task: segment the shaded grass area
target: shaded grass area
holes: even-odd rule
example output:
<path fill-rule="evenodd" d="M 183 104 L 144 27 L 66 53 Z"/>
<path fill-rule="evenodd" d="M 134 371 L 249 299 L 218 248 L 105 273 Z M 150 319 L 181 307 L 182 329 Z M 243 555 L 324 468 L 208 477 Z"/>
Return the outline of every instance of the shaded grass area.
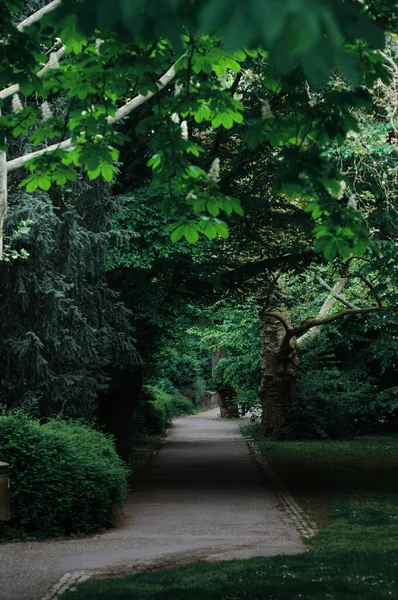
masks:
<path fill-rule="evenodd" d="M 296 498 L 307 498 L 307 507 L 316 507 L 310 516 L 318 519 L 321 505 L 325 525 L 322 531 L 309 542 L 309 551 L 305 554 L 226 562 L 210 565 L 200 564 L 174 570 L 142 573 L 117 579 L 86 583 L 61 598 L 65 600 L 131 600 L 204 600 L 278 600 L 345 600 L 349 599 L 370 600 L 398 597 L 398 436 L 370 436 L 346 442 L 325 441 L 293 442 L 257 441 L 261 452 Z M 244 435 L 255 434 L 255 429 L 250 425 Z"/>

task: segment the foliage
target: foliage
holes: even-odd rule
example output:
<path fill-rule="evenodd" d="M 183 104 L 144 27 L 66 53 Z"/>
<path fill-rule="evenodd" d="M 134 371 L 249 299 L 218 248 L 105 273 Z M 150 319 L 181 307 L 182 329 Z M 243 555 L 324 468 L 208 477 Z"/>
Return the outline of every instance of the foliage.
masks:
<path fill-rule="evenodd" d="M 216 367 L 214 380 L 212 385 L 218 390 L 226 394 L 233 402 L 237 403 L 242 414 L 259 407 L 257 392 L 261 376 L 261 352 L 256 303 L 252 297 L 247 297 L 245 303 L 231 300 L 217 303 L 211 311 L 207 310 L 205 314 L 213 323 L 196 330 L 208 346 L 214 351 L 223 346 L 227 348 L 227 357 L 221 360 Z"/>
<path fill-rule="evenodd" d="M 88 534 L 114 525 L 126 496 L 126 471 L 114 448 L 112 440 L 101 433 L 80 422 L 55 420 L 43 425 L 20 412 L 0 416 L 0 456 L 10 464 L 12 520 L 2 525 L 2 534 L 13 537 L 29 536 L 40 537 Z"/>
<path fill-rule="evenodd" d="M 394 340 L 376 325 L 369 324 L 364 328 L 359 318 L 350 321 L 327 327 L 316 341 L 310 344 L 302 350 L 299 387 L 299 404 L 288 416 L 287 423 L 281 437 L 292 438 L 345 438 L 371 431 L 388 431 L 397 427 L 397 407 L 395 365 L 397 348 Z M 387 364 L 384 360 L 385 356 L 389 356 Z"/>
<path fill-rule="evenodd" d="M 133 416 L 133 435 L 146 434 L 158 435 L 162 434 L 171 423 L 171 420 L 174 416 L 187 415 L 194 413 L 194 407 L 192 403 L 171 386 L 171 393 L 166 392 L 162 387 L 148 385 L 143 388 L 143 396 L 137 410 Z"/>
<path fill-rule="evenodd" d="M 15 36 L 24 50 L 13 54 L 14 44 L 9 45 L 4 56 L 4 85 L 15 80 L 28 101 L 21 111 L 0 117 L 2 139 L 24 136 L 41 149 L 28 164 L 30 173 L 23 183 L 29 191 L 50 189 L 51 184 L 62 185 L 75 180 L 82 169 L 91 180 L 100 176 L 110 182 L 117 172 L 118 148 L 126 139 L 113 124 L 133 107 L 150 101 L 152 112 L 137 123 L 136 134 L 147 139 L 150 150 L 148 165 L 152 170 L 154 184 L 169 191 L 163 207 L 173 220 L 169 228 L 172 239 L 196 243 L 201 235 L 211 239 L 228 237 L 225 215 L 242 214 L 241 202 L 221 188 L 227 176 L 214 150 L 210 154 L 206 143 L 210 126 L 222 136 L 226 129 L 233 140 L 235 132 L 248 115 L 245 143 L 252 150 L 264 144 L 280 153 L 281 177 L 286 187 L 274 189 L 320 220 L 316 228 L 317 250 L 329 257 L 365 252 L 368 233 L 360 215 L 342 202 L 342 180 L 337 164 L 332 168 L 322 158 L 322 151 L 329 142 L 342 143 L 349 132 L 359 128 L 353 108 L 368 106 L 371 99 L 364 86 L 370 87 L 379 79 L 388 82 L 389 74 L 377 49 L 384 47 L 384 30 L 392 26 L 394 19 L 385 19 L 385 6 L 363 5 L 355 1 L 309 3 L 304 0 L 281 4 L 270 0 L 252 0 L 249 12 L 239 1 L 230 9 L 228 3 L 164 3 L 161 18 L 153 2 L 133 4 L 120 0 L 117 7 L 105 0 L 99 3 L 68 1 L 30 28 Z M 263 92 L 257 97 L 257 114 L 246 115 L 242 94 L 238 90 L 241 73 L 255 66 Z M 44 61 L 43 48 L 52 48 L 56 37 L 65 42 L 66 56 L 38 79 L 33 65 Z M 44 102 L 57 97 L 66 100 L 62 111 L 39 122 L 32 95 Z M 3 38 L 10 34 L 13 14 L 23 3 L 7 1 L 4 11 Z M 235 72 L 237 84 L 227 88 L 222 81 Z M 338 83 L 329 79 L 336 70 L 343 75 Z M 141 94 L 138 104 L 128 103 L 134 94 Z M 9 160 L 9 170 L 22 165 Z M 213 34 L 221 27 L 221 38 Z M 165 73 L 165 84 L 157 84 Z M 132 29 L 141 35 L 131 38 Z M 55 145 L 42 146 L 51 139 Z M 61 147 L 58 142 L 69 136 Z"/>
<path fill-rule="evenodd" d="M 159 349 L 153 356 L 148 370 L 150 378 L 155 384 L 170 393 L 178 392 L 189 399 L 195 407 L 199 407 L 203 399 L 206 386 L 211 374 L 211 356 L 209 351 L 202 342 L 201 337 L 190 330 L 186 333 L 176 328 L 175 332 L 170 332 L 170 337 L 163 337 L 159 342 Z M 180 323 L 181 328 L 184 323 Z"/>
<path fill-rule="evenodd" d="M 173 338 L 173 344 L 177 343 L 181 333 L 176 331 L 185 327 L 185 319 L 190 320 L 193 315 L 193 303 L 207 300 L 215 295 L 213 280 L 214 274 L 214 261 L 211 256 L 209 242 L 202 240 L 195 246 L 185 242 L 173 243 L 165 230 L 171 219 L 162 213 L 162 204 L 169 201 L 167 193 L 146 186 L 134 189 L 113 199 L 117 207 L 114 222 L 121 239 L 121 245 L 112 247 L 108 259 L 109 281 L 112 286 L 122 292 L 123 299 L 131 310 L 137 332 L 139 350 L 144 359 L 148 359 L 153 351 L 150 341 L 165 332 Z M 122 175 L 120 181 L 128 186 Z M 146 342 L 142 343 L 145 336 Z"/>
<path fill-rule="evenodd" d="M 1 263 L 2 288 L 0 292 L 0 307 L 3 318 L 2 327 L 0 398 L 7 406 L 21 406 L 34 415 L 47 416 L 61 411 L 66 415 L 91 417 L 96 407 L 96 396 L 108 382 L 107 367 L 117 364 L 126 366 L 136 360 L 129 312 L 116 295 L 104 282 L 104 262 L 108 245 L 113 241 L 109 219 L 113 209 L 103 190 L 86 186 L 60 196 L 56 207 L 45 193 L 30 195 L 18 191 L 11 199 L 8 222 L 8 229 L 34 215 L 34 221 L 21 239 L 14 239 L 13 246 L 17 251 L 22 245 L 29 253 L 29 259 Z"/>
<path fill-rule="evenodd" d="M 359 373 L 347 371 L 342 371 L 337 368 L 324 369 L 320 370 L 312 370 L 302 371 L 300 381 L 299 406 L 288 415 L 288 423 L 281 432 L 282 437 L 288 439 L 292 437 L 296 439 L 317 438 L 343 439 L 354 435 L 360 431 L 361 421 L 376 417 L 373 396 L 374 391 L 371 381 L 363 380 Z"/>
<path fill-rule="evenodd" d="M 224 0 L 216 3 L 206 0 L 199 4 L 168 0 L 162 4 L 161 13 L 155 0 L 147 0 L 134 7 L 126 0 L 118 0 L 116 5 L 108 0 L 101 0 L 100 4 L 91 0 L 80 3 L 75 0 L 66 0 L 64 14 L 68 14 L 70 10 L 76 12 L 80 24 L 87 34 L 97 29 L 107 28 L 117 31 L 121 37 L 138 34 L 149 40 L 164 36 L 177 42 L 181 26 L 185 25 L 190 31 L 200 30 L 210 33 L 221 31 L 222 38 L 226 45 L 235 49 L 243 46 L 255 48 L 262 45 L 269 52 L 270 60 L 281 72 L 286 72 L 299 65 L 303 66 L 311 79 L 319 80 L 328 75 L 332 67 L 339 67 L 353 78 L 358 68 L 358 58 L 353 47 L 356 40 L 361 39 L 364 47 L 377 48 L 383 45 L 382 21 L 378 26 L 372 18 L 372 9 L 377 11 L 376 15 L 389 15 L 389 26 L 396 24 L 398 17 L 396 9 L 390 12 L 388 3 L 368 3 L 364 6 L 352 0 L 348 2 L 322 0 L 314 4 L 305 0 L 295 0 L 288 3 L 271 0 L 251 0 L 245 3 L 239 0 L 231 4 Z"/>

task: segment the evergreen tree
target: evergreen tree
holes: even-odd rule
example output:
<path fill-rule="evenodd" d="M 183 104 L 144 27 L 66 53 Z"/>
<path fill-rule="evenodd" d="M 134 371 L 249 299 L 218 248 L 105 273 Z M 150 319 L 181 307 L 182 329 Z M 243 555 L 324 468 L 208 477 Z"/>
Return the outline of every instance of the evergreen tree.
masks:
<path fill-rule="evenodd" d="M 112 365 L 127 366 L 136 360 L 129 311 L 120 301 L 116 292 L 109 289 L 104 280 L 105 257 L 113 236 L 110 221 L 113 206 L 104 186 L 80 184 L 51 198 L 43 192 L 29 195 L 21 191 L 12 195 L 7 226 L 11 231 L 20 221 L 33 218 L 33 225 L 24 239 L 16 239 L 12 247 L 24 247 L 29 253 L 29 260 L 3 261 L 0 265 L 1 278 L 0 307 L 2 318 L 2 343 L 0 351 L 0 400 L 8 407 L 20 406 L 44 417 L 60 412 L 73 416 L 92 416 L 98 392 L 106 390 L 109 379 L 107 369 Z"/>

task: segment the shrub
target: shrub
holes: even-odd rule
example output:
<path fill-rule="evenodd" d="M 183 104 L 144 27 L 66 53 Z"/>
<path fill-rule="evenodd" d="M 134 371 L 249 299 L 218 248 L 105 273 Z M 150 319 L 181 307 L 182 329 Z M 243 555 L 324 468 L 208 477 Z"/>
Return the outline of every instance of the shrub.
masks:
<path fill-rule="evenodd" d="M 179 394 L 177 394 L 172 397 L 172 408 L 174 416 L 183 415 L 189 415 L 193 413 L 193 404 L 186 398 Z"/>
<path fill-rule="evenodd" d="M 157 386 L 148 385 L 143 388 L 143 396 L 137 410 L 134 414 L 132 424 L 134 437 L 138 437 L 143 434 L 157 435 L 161 435 L 169 424 L 174 416 L 192 414 L 193 412 L 193 404 L 176 391 L 169 393 Z"/>
<path fill-rule="evenodd" d="M 299 403 L 297 408 L 292 410 L 282 433 L 282 437 L 307 439 L 314 438 L 349 438 L 359 433 L 365 420 L 374 417 L 373 389 L 371 380 L 362 379 L 354 373 L 340 370 L 334 366 L 333 368 L 302 372 L 299 385 Z"/>
<path fill-rule="evenodd" d="M 205 379 L 201 376 L 196 376 L 192 383 L 188 385 L 182 387 L 178 390 L 175 390 L 182 396 L 189 400 L 196 408 L 200 407 L 203 402 L 204 397 L 206 392 L 206 383 Z"/>
<path fill-rule="evenodd" d="M 0 533 L 10 536 L 32 536 L 39 537 L 90 534 L 103 528 L 113 526 L 126 496 L 126 470 L 113 445 L 112 439 L 82 423 L 57 420 L 43 425 L 21 413 L 14 413 L 0 417 L 0 459 L 10 463 L 12 521 L 1 526 Z"/>

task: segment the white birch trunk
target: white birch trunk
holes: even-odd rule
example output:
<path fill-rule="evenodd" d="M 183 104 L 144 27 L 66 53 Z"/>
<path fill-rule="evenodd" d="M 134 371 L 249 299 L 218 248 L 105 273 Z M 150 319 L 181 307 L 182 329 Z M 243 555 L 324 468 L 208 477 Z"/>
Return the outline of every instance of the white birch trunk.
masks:
<path fill-rule="evenodd" d="M 321 319 L 327 316 L 335 303 L 337 299 L 335 295 L 339 295 L 345 286 L 348 280 L 347 278 L 341 278 L 334 286 L 331 294 L 327 298 L 323 304 L 317 316 L 317 319 Z M 297 346 L 301 348 L 310 342 L 315 340 L 320 334 L 323 326 L 319 325 L 309 330 L 297 340 Z"/>
<path fill-rule="evenodd" d="M 68 139 L 52 145 L 16 158 L 7 162 L 6 153 L 0 151 L 0 260 L 3 254 L 3 227 L 7 209 L 7 172 L 23 167 L 27 161 L 39 156 L 59 150 L 73 149 L 72 138 Z M 157 90 L 154 92 L 149 92 L 145 95 L 140 94 L 118 109 L 113 117 L 108 117 L 108 124 L 114 124 L 127 116 L 134 110 L 154 96 L 157 92 L 161 90 L 173 80 L 176 74 L 175 66 L 182 57 L 180 57 L 157 82 Z M 60 6 L 62 0 L 54 0 L 20 23 L 17 27 L 19 31 L 23 30 L 42 18 L 42 17 Z M 0 98 L 4 99 L 19 91 L 19 84 L 14 84 L 0 91 Z M 43 77 L 50 67 L 50 60 L 37 74 L 38 77 Z M 62 46 L 56 53 L 58 59 L 64 55 L 66 46 Z"/>

